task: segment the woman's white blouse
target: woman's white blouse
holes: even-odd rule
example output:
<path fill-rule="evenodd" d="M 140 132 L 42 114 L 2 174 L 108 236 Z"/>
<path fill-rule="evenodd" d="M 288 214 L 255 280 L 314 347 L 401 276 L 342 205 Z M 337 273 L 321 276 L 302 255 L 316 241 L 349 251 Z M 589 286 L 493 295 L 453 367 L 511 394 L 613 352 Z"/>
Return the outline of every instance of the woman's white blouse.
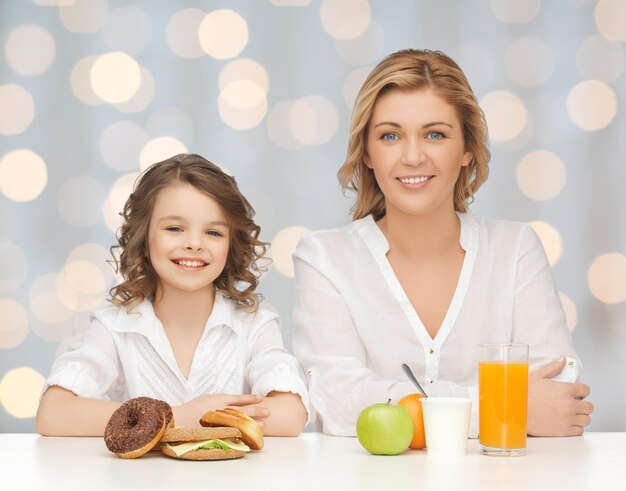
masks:
<path fill-rule="evenodd" d="M 233 303 L 218 292 L 215 298 L 214 306 L 194 355 L 188 379 L 182 375 L 163 327 L 154 313 L 152 303 L 146 300 L 130 311 L 112 305 L 93 312 L 91 326 L 79 342 L 69 346 L 67 351 L 56 359 L 42 393 L 50 386 L 57 385 L 84 397 L 121 401 L 140 396 L 147 396 L 163 400 L 172 405 L 180 405 L 202 395 L 215 393 L 232 394 L 252 393 L 264 396 L 273 391 L 298 393 L 308 412 L 308 397 L 299 362 L 283 346 L 278 315 L 263 303 L 254 315 L 237 309 Z"/>
<path fill-rule="evenodd" d="M 577 379 L 580 363 L 574 349 L 564 313 L 541 242 L 530 226 L 522 223 L 484 219 L 468 214 L 458 214 L 461 224 L 460 244 L 465 251 L 465 258 L 453 298 L 436 337 L 431 338 L 405 293 L 386 256 L 389 246 L 384 235 L 371 216 L 355 221 L 343 228 L 312 233 L 300 241 L 294 254 L 296 292 L 293 345 L 295 353 L 308 375 L 310 402 L 325 433 L 337 435 L 355 435 L 355 424 L 360 411 L 370 404 L 398 399 L 416 391 L 401 369 L 403 361 L 411 367 L 429 395 L 469 396 L 472 400 L 471 437 L 478 434 L 478 391 L 477 370 L 480 342 L 518 342 L 530 345 L 530 370 L 565 355 L 570 359 L 559 380 L 572 382 Z"/>

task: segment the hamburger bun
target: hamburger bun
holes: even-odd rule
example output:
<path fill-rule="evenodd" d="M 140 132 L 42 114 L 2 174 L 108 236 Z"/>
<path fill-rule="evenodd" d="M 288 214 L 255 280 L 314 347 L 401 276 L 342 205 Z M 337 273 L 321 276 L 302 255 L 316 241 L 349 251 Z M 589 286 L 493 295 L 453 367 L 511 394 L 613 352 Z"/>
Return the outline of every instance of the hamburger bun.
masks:
<path fill-rule="evenodd" d="M 186 428 L 177 427 L 165 430 L 161 439 L 161 443 L 188 442 L 201 441 L 215 439 L 227 439 L 234 438 L 241 439 L 242 435 L 238 429 L 230 427 L 216 427 Z"/>
<path fill-rule="evenodd" d="M 181 455 L 177 455 L 171 448 L 169 445 L 163 445 L 161 449 L 164 454 L 175 458 L 187 460 L 220 460 L 240 458 L 244 456 L 245 452 L 233 449 L 229 450 L 215 449 L 201 449 L 189 451 Z"/>
<path fill-rule="evenodd" d="M 259 450 L 263 448 L 263 433 L 256 421 L 239 410 L 232 408 L 227 408 L 210 411 L 204 414 L 200 420 L 200 424 L 204 427 L 230 427 L 237 428 L 242 434 L 241 438 L 252 450 Z"/>

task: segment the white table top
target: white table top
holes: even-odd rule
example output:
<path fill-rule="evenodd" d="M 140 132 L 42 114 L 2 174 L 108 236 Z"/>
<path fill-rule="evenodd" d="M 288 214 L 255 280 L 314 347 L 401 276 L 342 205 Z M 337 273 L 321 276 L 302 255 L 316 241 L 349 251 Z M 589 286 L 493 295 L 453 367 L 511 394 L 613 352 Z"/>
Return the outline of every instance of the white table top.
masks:
<path fill-rule="evenodd" d="M 467 456 L 450 458 L 428 456 L 424 450 L 410 450 L 398 456 L 374 456 L 367 453 L 354 438 L 331 437 L 316 433 L 308 433 L 296 438 L 265 438 L 265 449 L 235 460 L 200 462 L 174 460 L 154 451 L 136 460 L 120 459 L 108 452 L 101 438 L 47 438 L 32 434 L 0 434 L 0 491 L 50 491 L 79 489 L 83 491 L 146 489 L 156 490 L 215 489 L 222 491 L 236 490 L 370 490 L 383 491 L 412 490 L 504 490 L 508 491 L 587 490 L 599 491 L 626 490 L 626 433 L 588 433 L 581 437 L 565 438 L 529 438 L 527 456 L 514 458 L 484 456 L 479 454 L 477 440 L 469 440 Z"/>

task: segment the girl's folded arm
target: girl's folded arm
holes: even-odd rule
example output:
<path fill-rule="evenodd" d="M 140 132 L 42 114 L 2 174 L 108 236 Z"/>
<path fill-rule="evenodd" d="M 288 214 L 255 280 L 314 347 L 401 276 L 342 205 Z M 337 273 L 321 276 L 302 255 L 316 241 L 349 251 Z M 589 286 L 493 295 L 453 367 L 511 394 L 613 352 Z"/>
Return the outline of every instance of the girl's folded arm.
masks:
<path fill-rule="evenodd" d="M 40 402 L 36 417 L 36 431 L 43 436 L 103 436 L 106 425 L 112 414 L 122 403 L 117 402 L 81 397 L 66 389 L 56 386 L 51 386 L 45 393 Z"/>
<path fill-rule="evenodd" d="M 123 387 L 123 377 L 119 357 L 110 332 L 97 318 L 93 317 L 90 327 L 77 342 L 70 345 L 65 353 L 61 354 L 55 361 L 45 385 L 36 417 L 36 431 L 45 436 L 102 436 L 108 420 L 117 407 L 121 405 L 120 393 Z"/>

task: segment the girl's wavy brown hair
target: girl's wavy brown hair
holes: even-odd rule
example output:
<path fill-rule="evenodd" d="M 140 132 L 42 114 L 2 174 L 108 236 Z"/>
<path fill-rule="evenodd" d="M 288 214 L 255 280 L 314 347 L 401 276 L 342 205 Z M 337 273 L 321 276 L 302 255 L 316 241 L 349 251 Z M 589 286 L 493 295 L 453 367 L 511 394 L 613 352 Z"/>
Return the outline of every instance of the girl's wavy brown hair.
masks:
<path fill-rule="evenodd" d="M 150 220 L 157 196 L 162 189 L 174 184 L 189 184 L 219 203 L 227 217 L 230 228 L 229 251 L 224 269 L 214 282 L 214 286 L 235 303 L 237 307 L 253 313 L 259 308 L 260 296 L 254 293 L 261 275 L 269 261 L 265 257 L 268 244 L 259 240 L 260 228 L 253 220 L 255 211 L 239 190 L 235 179 L 222 171 L 218 166 L 195 154 L 180 154 L 151 166 L 139 176 L 122 212 L 123 223 L 118 233 L 118 243 L 111 248 L 115 270 L 122 275 L 124 281 L 110 290 L 111 300 L 114 305 L 132 308 L 146 299 L 154 300 L 159 278 L 149 260 L 148 237 Z"/>
<path fill-rule="evenodd" d="M 469 165 L 462 168 L 454 189 L 454 207 L 456 211 L 467 212 L 470 200 L 488 176 L 488 165 L 491 155 L 489 150 L 486 120 L 464 73 L 454 61 L 442 52 L 427 50 L 407 49 L 390 54 L 375 67 L 364 82 L 356 99 L 351 119 L 349 145 L 346 160 L 338 172 L 338 178 L 343 190 L 356 192 L 356 201 L 352 209 L 353 220 L 372 214 L 375 220 L 382 218 L 386 213 L 384 196 L 377 183 L 373 171 L 366 166 L 368 128 L 377 98 L 390 89 L 431 89 L 454 107 L 461 122 L 465 148 L 474 157 Z"/>

